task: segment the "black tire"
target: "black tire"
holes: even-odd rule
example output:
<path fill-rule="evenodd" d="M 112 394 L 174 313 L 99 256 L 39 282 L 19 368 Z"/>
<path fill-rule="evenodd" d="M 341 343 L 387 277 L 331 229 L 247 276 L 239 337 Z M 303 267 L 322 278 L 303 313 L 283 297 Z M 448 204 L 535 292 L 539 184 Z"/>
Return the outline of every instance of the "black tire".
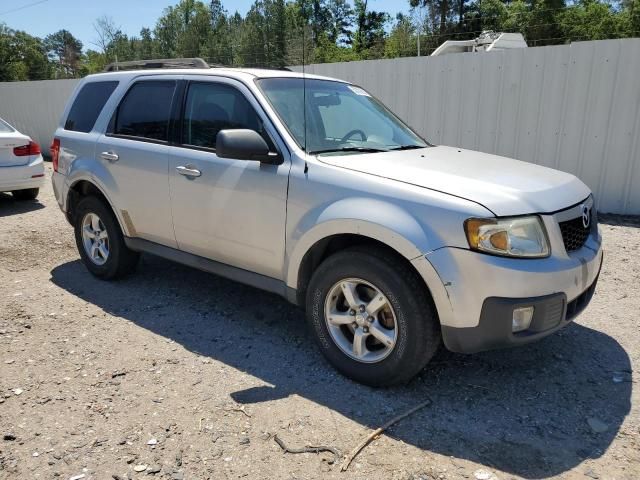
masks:
<path fill-rule="evenodd" d="M 405 383 L 421 371 L 438 349 L 441 341 L 439 322 L 434 304 L 422 281 L 410 265 L 396 255 L 376 246 L 367 247 L 357 246 L 339 252 L 330 256 L 314 272 L 307 291 L 306 305 L 307 309 L 307 321 L 322 353 L 335 368 L 346 376 L 358 382 L 372 386 L 388 386 Z M 370 282 L 386 296 L 395 313 L 397 325 L 397 340 L 393 349 L 387 357 L 375 363 L 363 363 L 345 354 L 336 344 L 329 332 L 325 319 L 325 300 L 334 285 L 342 280 L 355 277 Z"/>
<path fill-rule="evenodd" d="M 39 193 L 39 188 L 33 188 L 29 189 L 16 190 L 11 192 L 13 196 L 16 200 L 32 200 L 36 199 Z"/>
<path fill-rule="evenodd" d="M 139 261 L 139 253 L 129 249 L 124 242 L 124 238 L 118 223 L 110 207 L 102 200 L 93 196 L 87 196 L 80 200 L 75 210 L 74 228 L 76 243 L 80 256 L 87 269 L 96 277 L 105 280 L 120 278 L 134 271 Z M 109 241 L 109 252 L 106 262 L 101 265 L 96 264 L 89 256 L 85 250 L 82 235 L 82 226 L 84 218 L 88 213 L 93 213 L 99 217 L 107 232 Z"/>

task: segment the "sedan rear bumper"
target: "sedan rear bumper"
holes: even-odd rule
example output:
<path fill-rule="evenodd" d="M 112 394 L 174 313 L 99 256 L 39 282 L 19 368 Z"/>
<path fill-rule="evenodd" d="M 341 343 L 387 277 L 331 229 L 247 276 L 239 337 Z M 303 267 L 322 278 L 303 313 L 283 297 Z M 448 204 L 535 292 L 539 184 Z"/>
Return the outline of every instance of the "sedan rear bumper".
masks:
<path fill-rule="evenodd" d="M 0 192 L 8 192 L 18 190 L 37 188 L 41 188 L 44 183 L 44 166 L 42 157 L 40 156 L 27 165 L 15 166 L 0 166 Z"/>

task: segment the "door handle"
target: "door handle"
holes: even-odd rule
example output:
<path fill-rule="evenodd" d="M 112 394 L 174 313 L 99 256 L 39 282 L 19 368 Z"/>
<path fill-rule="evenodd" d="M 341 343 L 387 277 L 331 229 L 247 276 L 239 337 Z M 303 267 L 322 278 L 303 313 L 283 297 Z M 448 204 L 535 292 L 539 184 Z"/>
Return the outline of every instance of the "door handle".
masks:
<path fill-rule="evenodd" d="M 187 165 L 185 166 L 177 166 L 176 169 L 177 173 L 184 176 L 192 178 L 200 177 L 201 175 L 201 171 L 196 168 L 192 165 Z"/>
<path fill-rule="evenodd" d="M 108 152 L 102 152 L 100 155 L 101 158 L 108 161 L 113 162 L 117 161 L 119 159 L 119 155 L 115 153 L 106 151 Z"/>

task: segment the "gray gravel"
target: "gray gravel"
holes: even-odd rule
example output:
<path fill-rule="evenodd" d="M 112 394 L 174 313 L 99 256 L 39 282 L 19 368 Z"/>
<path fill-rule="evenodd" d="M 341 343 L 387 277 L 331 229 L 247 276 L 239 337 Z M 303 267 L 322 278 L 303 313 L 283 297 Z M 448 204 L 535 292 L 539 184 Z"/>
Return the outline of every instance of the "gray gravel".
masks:
<path fill-rule="evenodd" d="M 640 479 L 640 398 L 637 386 L 640 361 L 640 229 L 636 218 L 606 217 L 602 229 L 606 246 L 605 264 L 594 300 L 588 310 L 572 325 L 552 337 L 527 347 L 466 356 L 441 351 L 419 377 L 405 387 L 376 390 L 356 384 L 334 372 L 317 353 L 306 331 L 302 312 L 275 296 L 151 256 L 144 256 L 136 274 L 120 282 L 107 283 L 94 279 L 79 262 L 71 229 L 59 212 L 48 183 L 37 202 L 17 203 L 7 194 L 0 194 L 0 479 L 123 479 L 130 478 L 197 479 L 244 478 L 355 479 L 562 478 Z M 349 452 L 369 431 L 428 397 L 434 403 L 395 426 L 358 455 L 347 473 L 340 473 L 330 453 L 285 454 L 272 439 L 274 433 L 291 448 L 325 444 Z"/>

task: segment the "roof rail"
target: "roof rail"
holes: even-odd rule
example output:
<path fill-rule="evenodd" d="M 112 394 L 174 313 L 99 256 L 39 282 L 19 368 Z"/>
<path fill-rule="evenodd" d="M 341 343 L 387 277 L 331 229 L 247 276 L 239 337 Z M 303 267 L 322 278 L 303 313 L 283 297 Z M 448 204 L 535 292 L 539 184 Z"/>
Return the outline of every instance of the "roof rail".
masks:
<path fill-rule="evenodd" d="M 205 69 L 210 68 L 209 64 L 200 58 L 176 58 L 174 59 L 161 59 L 139 60 L 120 62 L 116 62 L 109 64 L 105 67 L 104 72 L 127 71 L 132 70 L 155 69 L 178 69 L 182 68 Z"/>

